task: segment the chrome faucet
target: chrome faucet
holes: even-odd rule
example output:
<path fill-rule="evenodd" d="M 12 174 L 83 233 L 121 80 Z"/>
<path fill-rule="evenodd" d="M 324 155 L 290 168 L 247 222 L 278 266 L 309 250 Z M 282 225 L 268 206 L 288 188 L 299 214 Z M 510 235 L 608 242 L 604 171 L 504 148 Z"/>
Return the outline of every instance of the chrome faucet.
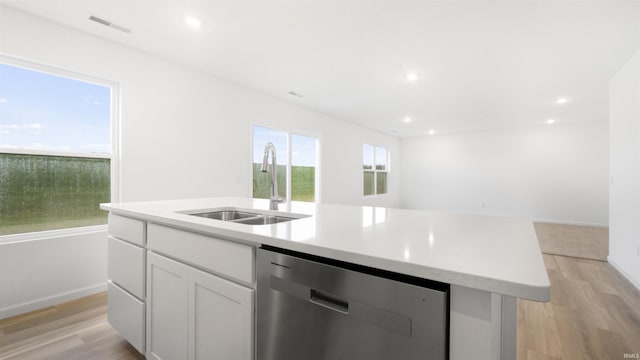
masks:
<path fill-rule="evenodd" d="M 265 147 L 263 162 L 261 168 L 261 172 L 268 172 L 268 163 L 269 153 L 271 153 L 272 157 L 271 177 L 270 200 L 270 210 L 278 210 L 278 204 L 286 202 L 286 198 L 278 195 L 277 167 L 276 158 L 276 149 L 273 143 L 269 142 Z"/>

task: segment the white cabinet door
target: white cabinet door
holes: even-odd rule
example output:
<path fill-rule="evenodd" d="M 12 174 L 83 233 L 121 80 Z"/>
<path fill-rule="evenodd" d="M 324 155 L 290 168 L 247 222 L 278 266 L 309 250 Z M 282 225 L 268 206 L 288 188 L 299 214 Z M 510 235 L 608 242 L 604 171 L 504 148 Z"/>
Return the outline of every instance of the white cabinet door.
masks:
<path fill-rule="evenodd" d="M 147 258 L 147 357 L 152 359 L 173 360 L 182 360 L 187 359 L 188 288 L 188 279 L 189 267 L 177 262 L 149 252 Z"/>
<path fill-rule="evenodd" d="M 253 290 L 218 277 L 192 268 L 190 273 L 189 292 L 189 360 L 215 359 L 226 360 L 251 360 L 253 356 L 253 346 L 254 342 L 253 329 Z"/>

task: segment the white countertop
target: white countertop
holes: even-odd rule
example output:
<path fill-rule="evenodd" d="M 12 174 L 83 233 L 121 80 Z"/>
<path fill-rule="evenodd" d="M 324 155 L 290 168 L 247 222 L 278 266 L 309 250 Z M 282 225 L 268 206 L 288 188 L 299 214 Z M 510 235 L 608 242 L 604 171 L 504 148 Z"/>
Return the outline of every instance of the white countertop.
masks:
<path fill-rule="evenodd" d="M 313 215 L 306 218 L 270 225 L 248 225 L 203 218 L 180 213 L 227 207 L 268 210 L 268 201 L 243 198 L 203 198 L 198 199 L 102 204 L 101 208 L 119 214 L 258 246 L 263 244 L 453 284 L 535 301 L 548 301 L 550 297 L 550 284 L 532 222 L 525 219 L 386 208 L 307 203 L 291 203 L 279 206 L 293 213 Z"/>

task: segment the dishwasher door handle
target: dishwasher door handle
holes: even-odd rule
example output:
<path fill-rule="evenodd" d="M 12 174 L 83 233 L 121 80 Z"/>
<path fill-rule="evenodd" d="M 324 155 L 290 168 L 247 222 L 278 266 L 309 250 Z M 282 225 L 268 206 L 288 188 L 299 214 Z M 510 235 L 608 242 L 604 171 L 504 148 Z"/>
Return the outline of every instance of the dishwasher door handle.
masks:
<path fill-rule="evenodd" d="M 315 304 L 326 308 L 332 310 L 345 314 L 349 314 L 349 305 L 348 301 L 341 299 L 329 294 L 314 289 L 310 289 L 309 301 Z"/>

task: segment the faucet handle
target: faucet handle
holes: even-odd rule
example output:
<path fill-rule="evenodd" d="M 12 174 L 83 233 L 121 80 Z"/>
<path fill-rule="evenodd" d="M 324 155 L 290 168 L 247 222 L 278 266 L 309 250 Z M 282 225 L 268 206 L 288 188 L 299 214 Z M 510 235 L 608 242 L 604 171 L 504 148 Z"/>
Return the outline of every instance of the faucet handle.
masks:
<path fill-rule="evenodd" d="M 278 208 L 278 204 L 280 203 L 284 203 L 286 200 L 286 198 L 281 196 L 273 196 L 271 197 L 270 198 L 270 210 L 279 210 Z"/>

